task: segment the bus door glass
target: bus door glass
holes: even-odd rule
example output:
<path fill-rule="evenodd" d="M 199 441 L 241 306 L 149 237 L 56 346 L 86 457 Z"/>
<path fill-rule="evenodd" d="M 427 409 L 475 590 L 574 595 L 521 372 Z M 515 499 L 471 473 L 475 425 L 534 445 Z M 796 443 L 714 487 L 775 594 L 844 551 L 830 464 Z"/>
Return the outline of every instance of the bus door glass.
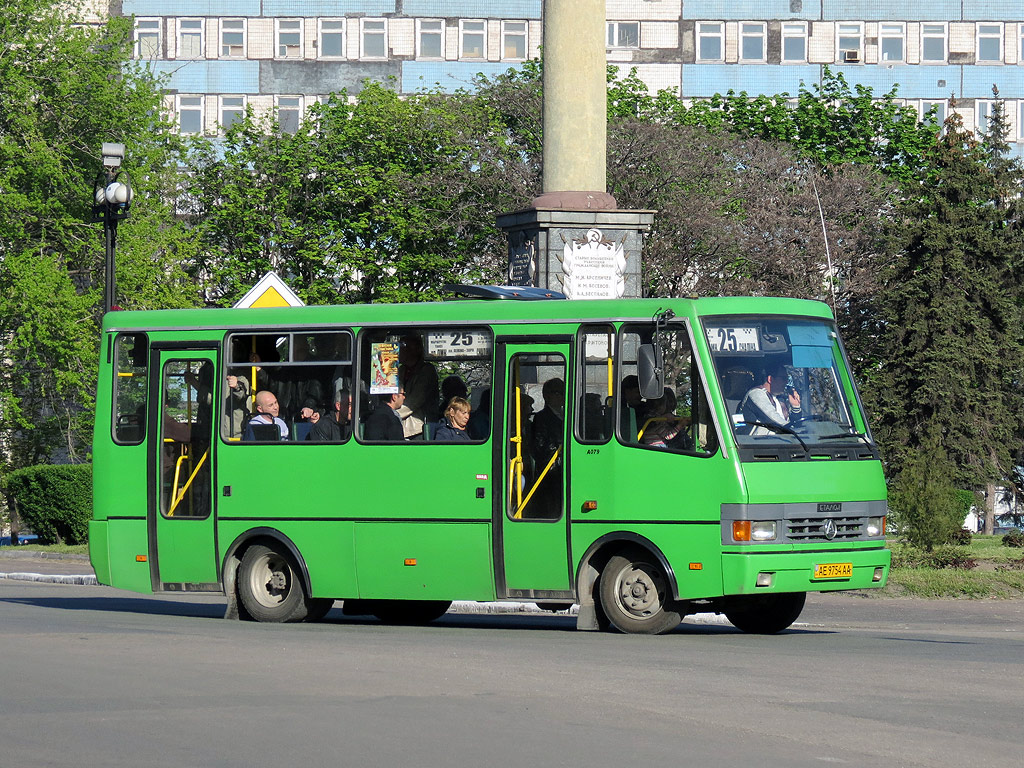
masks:
<path fill-rule="evenodd" d="M 544 592 L 569 590 L 571 582 L 569 573 L 565 500 L 568 489 L 566 479 L 566 409 L 568 344 L 545 345 L 539 352 L 539 345 L 509 345 L 505 347 L 504 465 L 502 539 L 502 563 L 506 588 L 512 596 L 545 597 Z"/>
<path fill-rule="evenodd" d="M 151 478 L 154 489 L 150 520 L 155 539 L 151 536 L 151 567 L 155 585 L 217 583 L 211 485 L 213 462 L 212 450 L 215 356 L 213 352 L 175 351 L 159 351 L 160 386 L 158 422 L 153 432 L 161 436 L 156 446 L 155 477 Z"/>

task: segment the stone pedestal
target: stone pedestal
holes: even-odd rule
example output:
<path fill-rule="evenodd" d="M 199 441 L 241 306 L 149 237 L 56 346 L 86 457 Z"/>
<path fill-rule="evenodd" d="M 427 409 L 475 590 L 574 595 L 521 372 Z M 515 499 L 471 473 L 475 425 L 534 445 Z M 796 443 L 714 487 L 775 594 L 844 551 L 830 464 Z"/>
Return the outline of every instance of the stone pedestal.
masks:
<path fill-rule="evenodd" d="M 508 285 L 544 287 L 561 292 L 571 299 L 634 298 L 642 296 L 640 274 L 643 235 L 651 229 L 655 211 L 594 209 L 578 210 L 535 207 L 522 211 L 499 215 L 496 223 L 508 234 L 509 250 Z"/>

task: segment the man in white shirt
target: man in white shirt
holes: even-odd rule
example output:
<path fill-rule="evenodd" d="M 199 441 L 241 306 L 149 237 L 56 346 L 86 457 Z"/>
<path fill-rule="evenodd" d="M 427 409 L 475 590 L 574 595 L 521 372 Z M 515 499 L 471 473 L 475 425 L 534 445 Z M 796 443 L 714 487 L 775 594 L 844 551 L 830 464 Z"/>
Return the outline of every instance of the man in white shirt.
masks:
<path fill-rule="evenodd" d="M 762 383 L 748 390 L 739 407 L 739 411 L 747 422 L 758 422 L 788 426 L 803 419 L 800 395 L 795 388 L 787 386 L 788 378 L 783 364 L 767 368 Z M 756 435 L 772 434 L 773 430 L 762 426 L 755 426 L 751 434 Z"/>
<path fill-rule="evenodd" d="M 288 425 L 278 416 L 280 407 L 276 396 L 268 390 L 260 390 L 256 396 L 256 404 L 257 414 L 253 416 L 246 427 L 243 440 L 248 441 L 258 440 L 254 427 L 262 425 L 277 425 L 281 440 L 287 440 L 289 433 Z"/>

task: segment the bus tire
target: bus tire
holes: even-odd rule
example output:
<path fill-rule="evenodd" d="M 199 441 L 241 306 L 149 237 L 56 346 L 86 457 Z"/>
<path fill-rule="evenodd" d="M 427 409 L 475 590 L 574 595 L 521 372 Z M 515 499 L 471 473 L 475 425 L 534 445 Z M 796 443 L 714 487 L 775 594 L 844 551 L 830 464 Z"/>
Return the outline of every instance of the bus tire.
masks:
<path fill-rule="evenodd" d="M 603 569 L 599 578 L 598 589 L 601 607 L 610 625 L 624 634 L 663 634 L 678 626 L 682 618 L 671 597 L 668 579 L 656 559 L 644 550 L 637 548 L 622 551 L 611 557 Z"/>
<path fill-rule="evenodd" d="M 333 607 L 335 600 L 328 598 L 311 598 L 307 600 L 308 606 L 305 622 L 314 622 L 322 620 L 329 612 Z"/>
<path fill-rule="evenodd" d="M 256 621 L 276 623 L 303 621 L 309 613 L 309 600 L 306 595 L 301 577 L 290 556 L 281 551 L 262 544 L 254 544 L 245 551 L 239 567 L 238 588 L 240 600 L 247 611 Z"/>
<path fill-rule="evenodd" d="M 451 606 L 451 601 L 413 600 L 373 600 L 371 607 L 371 613 L 383 622 L 391 624 L 418 625 L 428 624 L 444 615 Z"/>
<path fill-rule="evenodd" d="M 746 633 L 759 634 L 777 634 L 790 627 L 799 616 L 804 606 L 806 597 L 806 593 L 780 593 L 741 598 L 724 611 L 726 618 L 738 629 Z"/>

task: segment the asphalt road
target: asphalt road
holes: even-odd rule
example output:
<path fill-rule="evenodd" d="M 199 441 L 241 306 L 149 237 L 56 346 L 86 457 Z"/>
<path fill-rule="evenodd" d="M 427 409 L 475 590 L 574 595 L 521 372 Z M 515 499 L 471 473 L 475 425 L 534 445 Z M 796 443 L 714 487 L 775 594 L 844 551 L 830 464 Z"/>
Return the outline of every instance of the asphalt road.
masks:
<path fill-rule="evenodd" d="M 0 581 L 0 768 L 155 766 L 277 766 L 442 767 L 453 766 L 822 766 L 1020 766 L 1024 752 L 1024 601 L 928 602 L 812 595 L 799 625 L 779 637 L 744 636 L 725 624 L 684 624 L 672 635 L 647 637 L 575 632 L 571 618 L 556 616 L 448 616 L 428 628 L 395 627 L 347 618 L 335 610 L 320 624 L 278 626 L 224 621 L 218 596 L 140 596 L 107 588 Z"/>

